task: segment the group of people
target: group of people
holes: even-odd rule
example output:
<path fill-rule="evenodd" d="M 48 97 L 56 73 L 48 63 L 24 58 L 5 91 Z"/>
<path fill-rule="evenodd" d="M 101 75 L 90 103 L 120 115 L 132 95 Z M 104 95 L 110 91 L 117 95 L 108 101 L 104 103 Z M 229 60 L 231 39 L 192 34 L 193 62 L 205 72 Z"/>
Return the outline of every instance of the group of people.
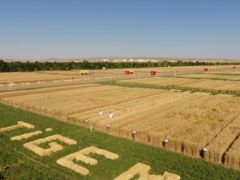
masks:
<path fill-rule="evenodd" d="M 99 117 L 103 117 L 104 113 L 101 109 L 100 109 L 98 113 Z M 108 116 L 110 120 L 113 118 L 113 113 L 111 112 L 109 112 Z M 93 130 L 93 126 L 94 125 L 90 124 L 90 131 L 92 134 Z M 108 128 L 111 126 L 107 125 Z"/>
<path fill-rule="evenodd" d="M 98 113 L 99 117 L 103 117 L 104 113 L 104 112 L 100 109 Z M 110 111 L 108 115 L 109 119 L 112 119 L 113 117 L 113 113 L 111 112 Z"/>
<path fill-rule="evenodd" d="M 15 85 L 15 83 L 13 82 L 9 82 L 8 86 L 10 86 L 10 87 Z"/>

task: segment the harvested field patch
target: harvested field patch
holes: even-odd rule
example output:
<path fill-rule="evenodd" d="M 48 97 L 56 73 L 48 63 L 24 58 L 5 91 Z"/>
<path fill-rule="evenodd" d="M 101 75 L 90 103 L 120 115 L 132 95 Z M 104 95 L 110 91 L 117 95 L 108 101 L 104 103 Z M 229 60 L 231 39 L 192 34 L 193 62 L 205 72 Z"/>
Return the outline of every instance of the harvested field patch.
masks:
<path fill-rule="evenodd" d="M 231 74 L 222 74 L 206 73 L 200 73 L 202 74 L 198 73 L 200 74 L 190 74 L 180 75 L 180 77 L 196 78 L 203 79 L 213 79 L 218 80 L 216 79 L 229 80 L 236 81 L 240 80 L 240 73 L 239 75 Z"/>
<path fill-rule="evenodd" d="M 111 80 L 135 78 L 144 77 L 149 77 L 149 73 L 141 72 L 142 71 L 137 72 L 130 76 L 126 76 L 121 72 L 124 70 L 96 70 L 92 71 L 87 75 L 81 75 L 81 70 L 77 71 L 42 71 L 38 72 L 16 73 L 1 73 L 0 80 L 0 92 L 19 90 L 30 89 L 34 89 L 48 87 L 65 86 L 70 85 L 74 85 L 82 83 L 91 83 L 102 81 Z"/>
<path fill-rule="evenodd" d="M 36 72 L 14 72 L 12 73 L 1 73 L 0 80 L 0 84 L 8 84 L 9 82 L 13 82 L 17 83 L 21 82 L 36 82 L 42 80 L 42 81 L 57 80 L 66 78 L 66 77 L 62 75 L 46 74 L 40 74 Z"/>
<path fill-rule="evenodd" d="M 152 69 L 156 70 L 158 74 L 163 75 L 175 75 L 175 72 L 177 75 L 182 74 L 188 74 L 199 73 L 203 73 L 203 69 L 207 66 L 184 66 L 180 67 L 166 67 L 148 68 L 140 68 L 136 71 L 147 72 L 149 73 Z M 232 65 L 225 65 L 221 66 L 208 66 L 208 69 L 208 74 L 211 73 L 215 73 L 224 74 L 222 73 L 231 74 L 240 74 L 240 66 L 238 65 L 234 66 L 236 67 L 234 70 Z"/>
<path fill-rule="evenodd" d="M 95 84 L 81 84 L 79 85 L 75 85 L 59 87 L 51 87 L 36 89 L 28 89 L 24 90 L 12 91 L 1 92 L 0 94 L 0 98 L 12 97 L 17 96 L 24 95 L 37 94 L 51 92 L 57 92 L 66 90 L 75 89 L 85 88 L 97 86 L 99 85 Z"/>

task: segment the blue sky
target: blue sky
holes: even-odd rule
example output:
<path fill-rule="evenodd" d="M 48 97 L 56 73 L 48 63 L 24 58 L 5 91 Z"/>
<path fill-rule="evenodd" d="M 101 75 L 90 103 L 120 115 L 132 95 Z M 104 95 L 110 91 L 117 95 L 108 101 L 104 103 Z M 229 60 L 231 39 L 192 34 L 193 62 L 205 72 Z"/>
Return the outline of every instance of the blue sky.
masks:
<path fill-rule="evenodd" d="M 67 58 L 91 57 L 104 56 L 147 56 L 170 57 L 188 57 L 211 58 L 231 58 L 240 59 L 240 0 L 0 0 L 0 58 Z"/>

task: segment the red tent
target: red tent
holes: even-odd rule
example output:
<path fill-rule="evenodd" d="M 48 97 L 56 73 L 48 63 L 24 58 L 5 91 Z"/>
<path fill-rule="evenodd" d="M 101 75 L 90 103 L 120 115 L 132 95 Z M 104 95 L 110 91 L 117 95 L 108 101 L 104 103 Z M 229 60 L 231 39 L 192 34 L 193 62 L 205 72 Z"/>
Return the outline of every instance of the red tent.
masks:
<path fill-rule="evenodd" d="M 151 70 L 150 72 L 151 76 L 154 76 L 158 73 L 154 70 Z"/>
<path fill-rule="evenodd" d="M 204 72 L 208 72 L 208 68 L 206 67 L 204 68 L 203 69 Z"/>
<path fill-rule="evenodd" d="M 125 69 L 124 74 L 130 74 L 130 71 L 126 70 Z"/>
<path fill-rule="evenodd" d="M 124 74 L 133 74 L 133 71 L 131 70 L 126 70 L 125 69 Z"/>

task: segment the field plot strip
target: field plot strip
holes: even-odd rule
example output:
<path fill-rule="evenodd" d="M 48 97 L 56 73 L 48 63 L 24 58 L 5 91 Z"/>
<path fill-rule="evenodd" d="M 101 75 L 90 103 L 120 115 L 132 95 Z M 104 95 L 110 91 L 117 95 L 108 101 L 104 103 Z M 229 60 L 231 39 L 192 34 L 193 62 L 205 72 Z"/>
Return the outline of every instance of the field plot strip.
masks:
<path fill-rule="evenodd" d="M 1 73 L 0 80 L 0 92 L 6 92 L 11 91 L 37 89 L 51 87 L 58 87 L 65 86 L 82 84 L 89 83 L 93 83 L 100 82 L 108 80 L 109 81 L 114 80 L 133 79 L 143 77 L 149 77 L 149 73 L 138 71 L 131 75 L 132 76 L 127 76 L 123 74 L 122 70 L 109 70 L 105 71 L 99 70 L 93 70 L 87 75 L 81 75 L 81 71 L 47 71 L 39 72 L 5 73 Z"/>
<path fill-rule="evenodd" d="M 226 166 L 238 169 L 240 168 L 240 154 L 239 156 L 240 148 L 240 135 L 239 133 L 235 140 L 232 144 L 230 144 L 229 148 L 227 150 L 224 155 L 224 161 L 223 161 Z"/>
<path fill-rule="evenodd" d="M 240 82 L 232 81 L 219 80 L 199 79 L 180 78 L 166 77 L 157 77 L 155 78 L 148 78 L 140 79 L 126 80 L 118 81 L 113 85 L 126 86 L 132 86 L 150 88 L 168 89 L 172 89 L 187 90 L 195 92 L 206 92 L 219 94 L 223 94 L 240 95 Z"/>
<path fill-rule="evenodd" d="M 152 91 L 140 89 L 134 91 L 125 88 L 121 88 L 110 86 L 101 86 L 97 86 L 81 89 L 70 89 L 63 91 L 49 92 L 37 94 L 23 95 L 5 98 L 2 99 L 2 101 L 8 104 L 21 107 L 41 113 L 62 119 L 67 119 L 68 115 L 81 111 L 85 111 L 90 110 L 96 108 L 100 108 L 104 107 L 108 105 L 115 104 L 125 101 L 133 99 L 147 96 L 153 94 L 155 94 L 159 91 L 153 90 Z M 38 102 L 36 105 L 36 101 Z M 111 96 L 108 95 L 111 94 Z"/>
<path fill-rule="evenodd" d="M 91 87 L 98 86 L 97 84 L 82 84 L 78 85 L 74 85 L 61 87 L 51 87 L 45 88 L 47 87 L 35 89 L 28 89 L 24 90 L 10 91 L 0 93 L 0 99 L 10 97 L 19 96 L 35 94 L 47 93 L 63 91 L 71 89 L 87 88 Z"/>
<path fill-rule="evenodd" d="M 231 146 L 237 138 L 239 136 L 240 130 L 240 120 L 239 115 L 236 117 L 214 137 L 214 139 L 209 142 L 205 147 L 207 148 L 207 152 L 204 154 L 204 158 L 211 161 L 218 163 L 222 163 L 223 160 L 226 153 Z"/>

